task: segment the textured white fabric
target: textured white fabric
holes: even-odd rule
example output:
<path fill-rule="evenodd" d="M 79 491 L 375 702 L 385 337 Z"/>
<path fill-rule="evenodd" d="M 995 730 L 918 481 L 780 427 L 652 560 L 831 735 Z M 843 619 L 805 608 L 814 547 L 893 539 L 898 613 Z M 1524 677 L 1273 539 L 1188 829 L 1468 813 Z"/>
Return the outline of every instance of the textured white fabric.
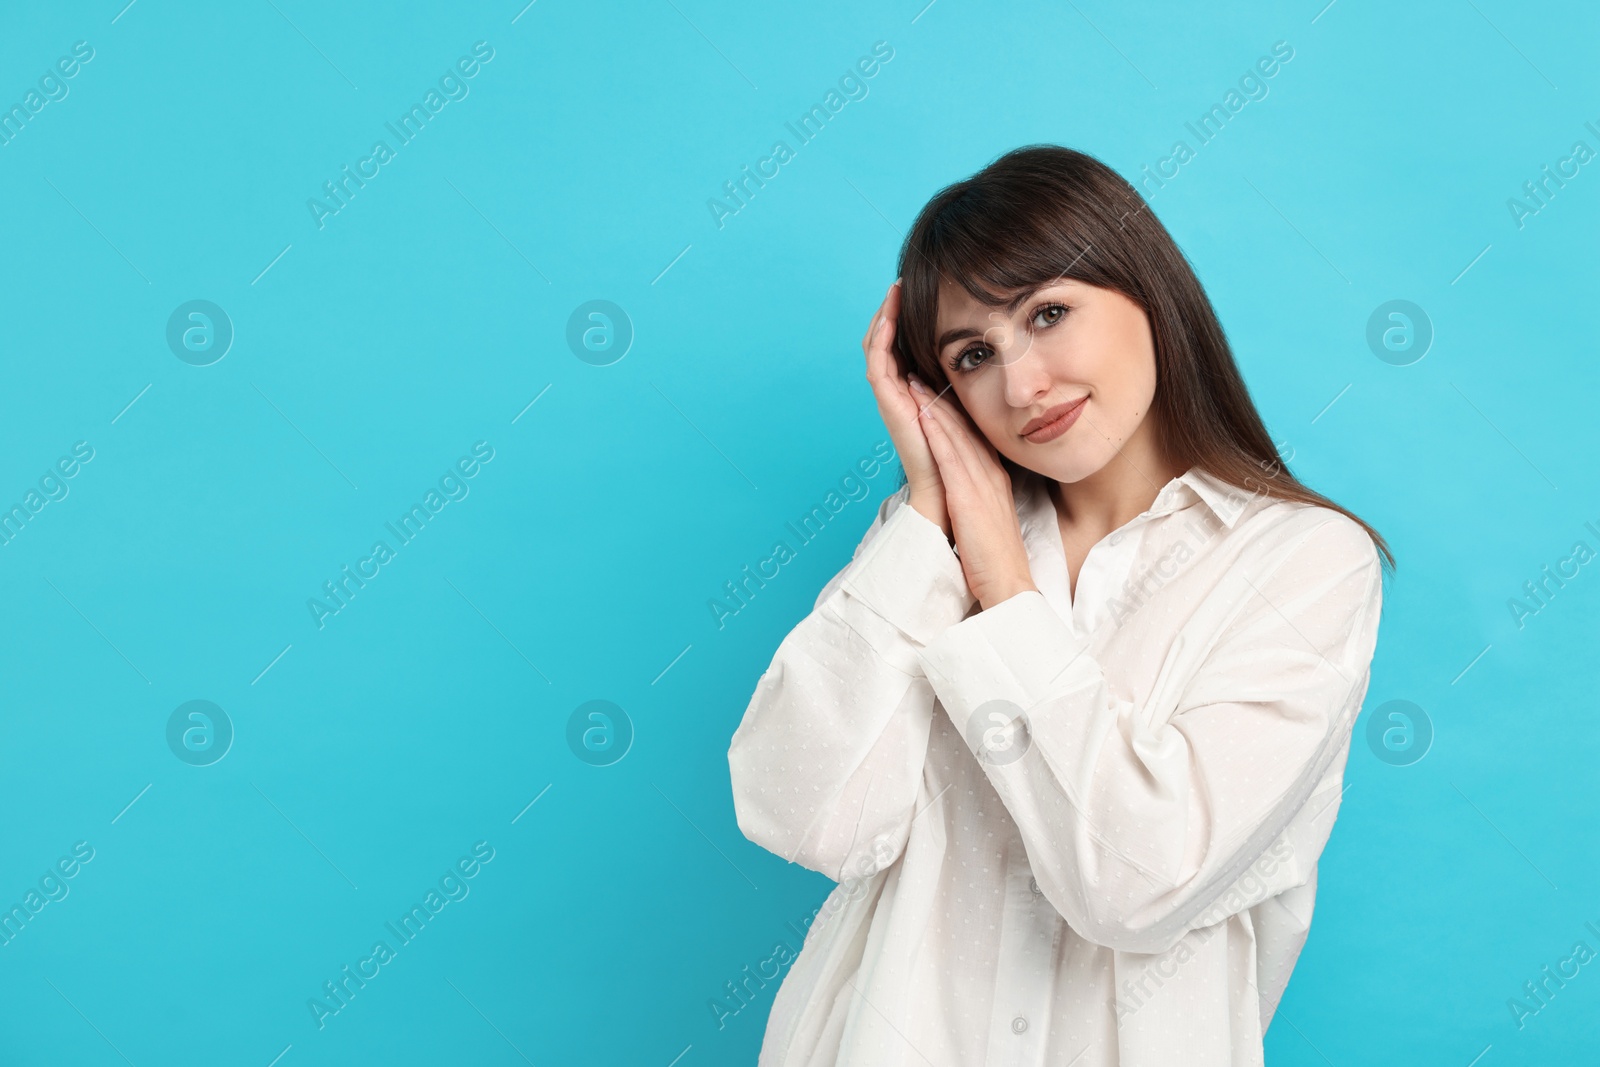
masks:
<path fill-rule="evenodd" d="M 825 586 L 812 611 L 782 640 L 731 741 L 729 760 L 738 826 L 752 842 L 837 881 L 775 997 L 759 1061 L 761 1067 L 1019 1065 L 1158 1067 L 1261 1064 L 1262 1038 L 1309 931 L 1319 858 L 1336 816 L 1352 727 L 1368 685 L 1382 599 L 1379 555 L 1364 529 L 1337 511 L 1250 494 L 1194 468 L 1163 487 L 1150 509 L 1092 546 L 1072 593 L 1055 508 L 1040 478 L 1017 483 L 1017 511 L 1036 587 L 980 612 L 944 532 L 908 505 L 905 486 L 885 500 L 847 567 Z"/>

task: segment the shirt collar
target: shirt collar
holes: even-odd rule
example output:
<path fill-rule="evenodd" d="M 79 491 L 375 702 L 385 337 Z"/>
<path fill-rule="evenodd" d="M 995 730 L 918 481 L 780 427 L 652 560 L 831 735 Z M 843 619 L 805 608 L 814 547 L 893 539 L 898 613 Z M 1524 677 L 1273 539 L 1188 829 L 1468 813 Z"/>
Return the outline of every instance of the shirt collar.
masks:
<path fill-rule="evenodd" d="M 1198 500 L 1207 506 L 1228 529 L 1233 528 L 1249 505 L 1250 496 L 1238 487 L 1222 480 L 1197 467 L 1192 467 L 1183 474 L 1170 480 L 1158 494 L 1146 514 L 1155 517 L 1173 512 Z M 1053 528 L 1056 518 L 1055 509 L 1042 478 L 1033 478 L 1031 488 L 1031 497 L 1021 516 L 1025 533 L 1042 531 L 1047 524 Z"/>
<path fill-rule="evenodd" d="M 1209 507 L 1228 528 L 1233 528 L 1249 503 L 1249 496 L 1239 488 L 1214 476 L 1198 467 L 1193 467 L 1171 482 L 1162 490 L 1151 510 L 1173 510 L 1182 505 L 1174 499 L 1179 486 L 1185 487 Z M 1167 507 L 1162 509 L 1162 497 L 1172 494 Z"/>

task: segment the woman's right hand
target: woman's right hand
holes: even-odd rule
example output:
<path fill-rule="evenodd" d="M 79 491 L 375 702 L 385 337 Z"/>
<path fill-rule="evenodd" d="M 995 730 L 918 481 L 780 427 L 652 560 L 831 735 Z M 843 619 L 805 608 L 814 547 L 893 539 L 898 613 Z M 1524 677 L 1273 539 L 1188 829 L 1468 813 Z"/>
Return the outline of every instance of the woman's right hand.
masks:
<path fill-rule="evenodd" d="M 952 533 L 941 479 L 919 417 L 922 405 L 910 388 L 907 378 L 900 373 L 893 351 L 900 305 L 901 283 L 898 278 L 891 286 L 871 323 L 862 343 L 866 361 L 866 375 L 872 387 L 881 416 L 906 472 L 910 505 L 943 530 L 948 540 Z"/>

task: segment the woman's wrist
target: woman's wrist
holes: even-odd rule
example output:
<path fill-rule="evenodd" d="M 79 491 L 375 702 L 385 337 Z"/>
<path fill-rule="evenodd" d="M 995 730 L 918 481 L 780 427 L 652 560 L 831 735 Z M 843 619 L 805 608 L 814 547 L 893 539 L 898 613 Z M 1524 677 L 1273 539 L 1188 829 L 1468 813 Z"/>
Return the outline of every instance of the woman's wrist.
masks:
<path fill-rule="evenodd" d="M 1026 578 L 1019 578 L 983 590 L 982 595 L 977 596 L 981 610 L 987 610 L 1027 591 L 1038 591 L 1030 576 Z"/>
<path fill-rule="evenodd" d="M 909 505 L 942 531 L 948 541 L 953 543 L 953 532 L 947 511 L 942 502 L 925 494 L 920 494 L 913 490 L 909 497 Z"/>

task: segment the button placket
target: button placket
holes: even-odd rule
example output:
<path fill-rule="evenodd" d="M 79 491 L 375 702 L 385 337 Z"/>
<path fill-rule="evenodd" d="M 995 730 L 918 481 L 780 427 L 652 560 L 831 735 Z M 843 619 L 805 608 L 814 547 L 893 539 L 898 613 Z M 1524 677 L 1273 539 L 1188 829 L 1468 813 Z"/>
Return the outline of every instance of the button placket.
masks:
<path fill-rule="evenodd" d="M 1019 839 L 1012 844 L 1007 860 L 1002 925 L 999 938 L 1000 978 L 996 988 L 986 1064 L 1019 1067 L 1042 1067 L 1046 1053 L 1045 1040 L 1050 1028 L 1047 1024 L 1055 986 L 1054 956 L 1060 935 L 1060 917 L 1043 899 Z"/>
<path fill-rule="evenodd" d="M 1145 533 L 1153 516 L 1147 514 L 1137 517 L 1091 547 L 1080 570 L 1073 599 L 1073 611 L 1077 630 L 1082 633 L 1092 633 L 1104 625 L 1109 599 L 1121 591 L 1112 586 L 1130 573 L 1145 539 Z"/>

